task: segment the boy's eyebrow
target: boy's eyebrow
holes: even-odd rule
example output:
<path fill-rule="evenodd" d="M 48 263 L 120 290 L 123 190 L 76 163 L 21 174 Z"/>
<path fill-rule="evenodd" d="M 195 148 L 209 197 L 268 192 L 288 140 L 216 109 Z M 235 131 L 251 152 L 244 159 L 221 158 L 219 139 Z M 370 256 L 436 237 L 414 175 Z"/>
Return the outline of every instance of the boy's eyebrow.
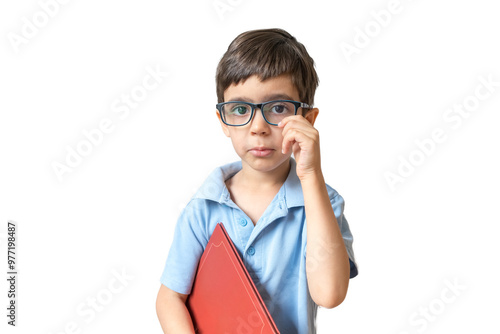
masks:
<path fill-rule="evenodd" d="M 275 100 L 294 100 L 293 98 L 286 94 L 272 94 L 264 97 L 264 100 L 261 102 L 265 102 Z M 250 98 L 245 97 L 241 96 L 243 97 L 234 97 L 230 99 L 227 100 L 230 101 L 235 101 L 252 102 L 250 103 L 254 102 L 254 100 Z"/>

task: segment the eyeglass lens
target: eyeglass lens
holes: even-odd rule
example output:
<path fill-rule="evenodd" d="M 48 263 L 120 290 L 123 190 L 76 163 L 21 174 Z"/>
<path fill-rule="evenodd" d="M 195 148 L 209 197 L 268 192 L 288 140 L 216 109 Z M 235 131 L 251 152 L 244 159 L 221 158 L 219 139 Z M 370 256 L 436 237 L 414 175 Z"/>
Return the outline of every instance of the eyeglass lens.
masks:
<path fill-rule="evenodd" d="M 290 116 L 295 114 L 295 106 L 292 102 L 278 101 L 272 101 L 265 104 L 262 107 L 265 119 L 270 123 L 277 124 L 286 117 Z M 228 103 L 223 105 L 222 110 L 223 111 L 226 123 L 233 125 L 241 125 L 246 123 L 250 120 L 252 108 L 251 105 L 240 102 L 235 102 L 233 103 Z"/>

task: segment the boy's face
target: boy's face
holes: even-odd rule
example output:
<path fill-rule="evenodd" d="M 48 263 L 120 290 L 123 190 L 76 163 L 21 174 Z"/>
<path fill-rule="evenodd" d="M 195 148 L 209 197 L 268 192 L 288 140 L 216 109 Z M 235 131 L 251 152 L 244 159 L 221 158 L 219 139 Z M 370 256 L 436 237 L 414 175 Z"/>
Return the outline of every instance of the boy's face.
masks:
<path fill-rule="evenodd" d="M 252 119 L 249 124 L 242 126 L 229 126 L 223 123 L 218 110 L 216 111 L 224 133 L 231 139 L 235 151 L 242 160 L 242 164 L 246 164 L 253 169 L 263 172 L 271 171 L 287 162 L 292 153 L 282 154 L 282 148 L 283 138 L 282 133 L 283 129 L 266 122 L 262 115 L 261 110 L 256 108 Z M 282 99 L 302 102 L 299 98 L 299 94 L 289 75 L 283 75 L 269 79 L 261 82 L 258 76 L 254 75 L 237 85 L 231 84 L 224 93 L 224 101 L 242 101 L 254 103 L 260 103 L 269 101 Z M 313 124 L 319 110 L 315 108 L 307 113 L 305 117 Z M 297 115 L 302 114 L 302 109 L 298 108 Z"/>

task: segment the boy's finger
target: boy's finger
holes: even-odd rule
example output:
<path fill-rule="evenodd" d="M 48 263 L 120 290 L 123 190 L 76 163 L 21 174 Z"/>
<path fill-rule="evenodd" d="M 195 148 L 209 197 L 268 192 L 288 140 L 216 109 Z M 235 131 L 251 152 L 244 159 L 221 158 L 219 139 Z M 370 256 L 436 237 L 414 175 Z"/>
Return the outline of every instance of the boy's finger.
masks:
<path fill-rule="evenodd" d="M 288 152 L 288 148 L 295 142 L 295 138 L 294 135 L 289 132 L 284 136 L 282 146 L 282 153 L 285 154 Z"/>
<path fill-rule="evenodd" d="M 304 118 L 300 116 L 299 117 L 301 118 L 291 118 L 294 117 L 298 117 L 296 116 L 290 116 L 281 121 L 278 125 L 280 127 L 284 129 L 284 131 L 289 128 L 297 128 L 302 130 L 306 132 L 316 131 L 316 130 L 311 123 Z"/>
<path fill-rule="evenodd" d="M 299 131 L 295 129 L 291 129 L 285 136 L 283 140 L 282 153 L 285 154 L 287 153 L 289 148 L 295 143 L 299 143 L 304 141 L 304 140 L 308 138 L 308 136 L 300 131 Z"/>
<path fill-rule="evenodd" d="M 299 121 L 305 120 L 307 121 L 303 116 L 299 115 L 291 115 L 293 116 L 288 116 L 283 119 L 279 124 L 278 122 L 278 126 L 283 127 L 288 123 L 294 120 Z"/>
<path fill-rule="evenodd" d="M 284 118 L 279 124 L 278 122 L 278 127 L 280 127 L 284 128 L 288 123 L 299 121 L 297 122 L 302 122 L 302 120 L 306 120 L 307 121 L 305 118 L 299 115 L 292 115 L 294 116 L 289 116 Z"/>
<path fill-rule="evenodd" d="M 318 131 L 313 127 L 312 127 L 310 123 L 298 123 L 293 121 L 289 121 L 283 128 L 282 134 L 284 137 L 291 131 L 299 131 L 311 138 L 314 138 L 315 134 Z"/>

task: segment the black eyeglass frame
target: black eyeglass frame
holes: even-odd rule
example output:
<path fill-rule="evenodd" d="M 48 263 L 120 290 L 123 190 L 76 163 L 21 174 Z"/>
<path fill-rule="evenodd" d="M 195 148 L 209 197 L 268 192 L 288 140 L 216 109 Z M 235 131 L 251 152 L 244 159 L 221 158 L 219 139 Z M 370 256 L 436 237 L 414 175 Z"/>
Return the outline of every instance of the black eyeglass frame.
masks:
<path fill-rule="evenodd" d="M 267 104 L 279 102 L 288 102 L 292 103 L 295 107 L 294 115 L 297 115 L 298 108 L 310 109 L 313 107 L 305 103 L 291 100 L 274 100 L 256 104 L 252 103 L 243 101 L 232 101 L 224 102 L 216 104 L 216 107 L 220 114 L 222 119 L 223 123 L 229 126 L 242 126 L 246 125 L 252 121 L 254 114 L 256 108 L 260 109 L 264 119 L 268 124 L 277 126 L 279 124 L 269 122 L 266 118 L 263 111 L 263 106 Z M 230 124 L 226 122 L 224 113 L 222 109 L 224 104 L 237 103 L 245 104 L 251 106 L 251 114 L 249 119 L 246 123 L 242 124 L 234 125 L 236 124 Z"/>

